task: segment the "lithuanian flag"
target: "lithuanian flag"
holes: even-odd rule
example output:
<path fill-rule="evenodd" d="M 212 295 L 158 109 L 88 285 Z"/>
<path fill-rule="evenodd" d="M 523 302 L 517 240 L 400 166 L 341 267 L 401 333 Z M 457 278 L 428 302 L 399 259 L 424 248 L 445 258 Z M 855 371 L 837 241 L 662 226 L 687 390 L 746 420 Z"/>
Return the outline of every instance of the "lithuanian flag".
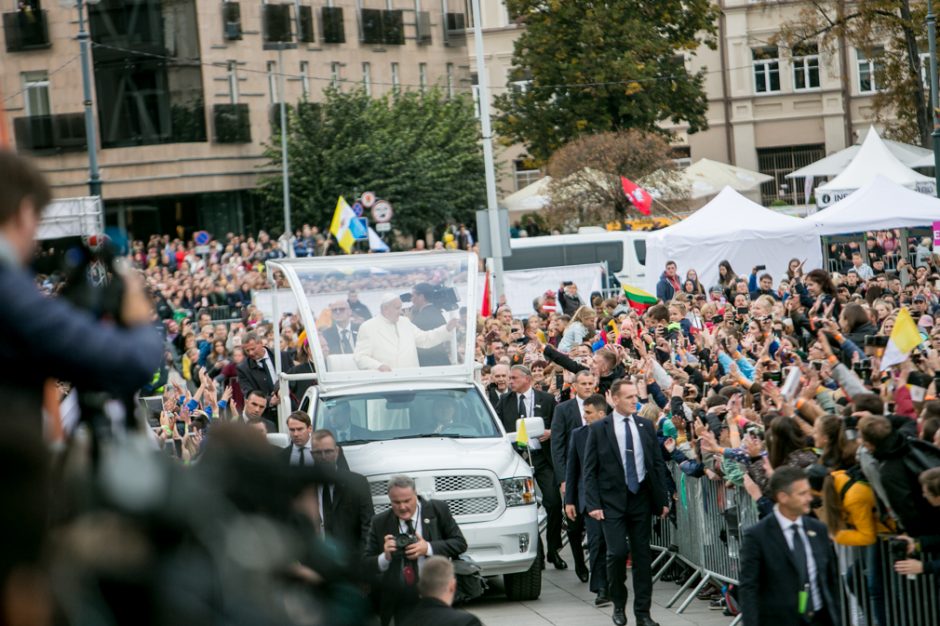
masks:
<path fill-rule="evenodd" d="M 923 342 L 923 338 L 920 333 L 907 308 L 902 307 L 897 317 L 886 348 L 881 360 L 881 370 L 883 371 L 906 360 L 912 350 Z"/>
<path fill-rule="evenodd" d="M 628 285 L 623 285 L 623 290 L 629 304 L 633 308 L 642 314 L 647 308 L 657 303 L 658 299 L 654 295 L 635 287 Z"/>

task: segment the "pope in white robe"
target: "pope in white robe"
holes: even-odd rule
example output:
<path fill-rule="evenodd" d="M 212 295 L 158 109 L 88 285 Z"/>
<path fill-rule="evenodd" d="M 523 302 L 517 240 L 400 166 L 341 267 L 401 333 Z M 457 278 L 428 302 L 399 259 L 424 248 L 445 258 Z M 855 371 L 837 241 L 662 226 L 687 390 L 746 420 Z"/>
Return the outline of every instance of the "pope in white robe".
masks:
<path fill-rule="evenodd" d="M 456 319 L 450 320 L 447 324 L 434 329 L 425 331 L 418 328 L 409 320 L 401 316 L 402 303 L 398 296 L 389 294 L 383 300 L 381 306 L 381 314 L 366 321 L 360 326 L 353 356 L 358 368 L 385 371 L 396 369 L 419 367 L 417 348 L 429 348 L 450 340 L 451 332 L 460 322 Z"/>

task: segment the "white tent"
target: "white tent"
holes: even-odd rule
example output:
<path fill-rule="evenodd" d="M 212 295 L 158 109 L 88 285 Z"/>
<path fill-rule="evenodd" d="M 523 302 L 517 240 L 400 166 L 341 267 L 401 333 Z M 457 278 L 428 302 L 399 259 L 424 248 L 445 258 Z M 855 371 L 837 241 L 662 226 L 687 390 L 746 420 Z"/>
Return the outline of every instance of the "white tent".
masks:
<path fill-rule="evenodd" d="M 550 200 L 548 189 L 551 181 L 551 176 L 545 176 L 524 187 L 504 198 L 501 204 L 510 212 L 524 212 L 541 210 L 549 204 Z"/>
<path fill-rule="evenodd" d="M 665 198 L 686 197 L 690 199 L 698 199 L 713 196 L 726 186 L 738 191 L 751 191 L 757 189 L 760 184 L 773 180 L 772 176 L 712 160 L 703 158 L 683 170 L 665 172 L 660 170 L 651 174 L 641 182 L 650 184 L 650 193 L 658 192 L 659 196 Z M 658 179 L 666 179 L 664 183 L 657 185 Z"/>
<path fill-rule="evenodd" d="M 695 269 L 705 288 L 717 283 L 719 262 L 726 259 L 737 273 L 747 275 L 753 266 L 764 265 L 776 281 L 784 277 L 790 258 L 806 259 L 804 269 L 808 270 L 822 266 L 820 239 L 810 221 L 781 214 L 763 207 L 726 187 L 711 201 L 687 218 L 667 228 L 649 233 L 646 245 L 647 288 L 653 292 L 667 260 L 675 260 L 682 277 L 688 269 Z"/>
<path fill-rule="evenodd" d="M 818 207 L 826 207 L 842 199 L 880 175 L 898 184 L 922 193 L 935 194 L 934 179 L 915 171 L 900 161 L 887 147 L 882 139 L 871 129 L 856 155 L 843 172 L 827 183 L 817 187 L 815 193 Z"/>
<path fill-rule="evenodd" d="M 839 175 L 846 169 L 861 148 L 860 144 L 856 144 L 834 153 L 786 175 L 786 179 L 817 178 L 826 178 Z M 933 151 L 927 149 L 908 144 L 882 139 L 883 143 L 894 156 L 905 165 L 912 168 L 928 166 L 923 164 L 925 159 L 929 159 L 929 167 L 933 165 Z M 878 131 L 870 128 L 869 133 Z"/>
<path fill-rule="evenodd" d="M 858 190 L 829 207 L 806 219 L 816 224 L 818 235 L 828 235 L 854 233 L 885 229 L 924 226 L 931 226 L 934 221 L 940 221 L 940 199 L 918 192 L 897 184 L 881 176 L 876 176 L 873 180 Z"/>

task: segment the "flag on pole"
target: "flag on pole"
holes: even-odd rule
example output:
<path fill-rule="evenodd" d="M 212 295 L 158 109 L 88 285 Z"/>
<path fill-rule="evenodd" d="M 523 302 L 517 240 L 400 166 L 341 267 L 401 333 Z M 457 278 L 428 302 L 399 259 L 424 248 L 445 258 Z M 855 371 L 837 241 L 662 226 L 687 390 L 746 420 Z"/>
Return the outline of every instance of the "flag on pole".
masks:
<path fill-rule="evenodd" d="M 355 213 L 341 195 L 338 199 L 330 227 L 330 232 L 336 239 L 338 244 L 346 253 L 350 253 L 356 240 L 364 237 L 357 236 L 356 229 L 360 229 L 360 224 Z"/>
<path fill-rule="evenodd" d="M 491 314 L 490 287 L 489 272 L 485 272 L 485 276 L 483 290 L 483 294 L 481 310 L 481 316 L 485 318 L 489 317 Z"/>
<path fill-rule="evenodd" d="M 642 314 L 650 306 L 655 305 L 658 301 L 656 296 L 638 288 L 628 285 L 623 285 L 623 290 L 629 304 L 633 308 Z"/>
<path fill-rule="evenodd" d="M 923 339 L 907 308 L 902 307 L 897 317 L 881 361 L 881 370 L 883 371 L 906 360 L 913 349 L 922 343 Z"/>
<path fill-rule="evenodd" d="M 627 198 L 636 209 L 641 213 L 648 216 L 651 212 L 652 198 L 648 191 L 625 177 L 621 176 L 621 182 L 623 190 Z"/>
<path fill-rule="evenodd" d="M 368 227 L 368 238 L 370 251 L 377 252 L 390 252 L 390 247 L 386 244 L 372 227 Z"/>
<path fill-rule="evenodd" d="M 517 431 L 515 443 L 518 446 L 525 449 L 528 445 L 528 438 L 525 426 L 525 422 L 524 418 L 517 419 Z"/>

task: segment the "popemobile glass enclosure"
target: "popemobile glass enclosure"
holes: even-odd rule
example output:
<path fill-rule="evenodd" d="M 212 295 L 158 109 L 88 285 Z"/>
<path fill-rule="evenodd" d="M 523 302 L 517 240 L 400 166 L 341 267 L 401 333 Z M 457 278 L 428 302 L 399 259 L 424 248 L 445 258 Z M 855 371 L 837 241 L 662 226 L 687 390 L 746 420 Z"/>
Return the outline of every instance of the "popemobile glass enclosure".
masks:
<path fill-rule="evenodd" d="M 442 378 L 472 381 L 474 373 L 473 353 L 476 320 L 477 256 L 471 253 L 454 251 L 429 251 L 271 260 L 267 264 L 268 276 L 274 287 L 270 308 L 279 325 L 283 315 L 300 314 L 321 390 L 378 381 Z M 281 363 L 281 351 L 289 347 L 280 345 L 280 332 L 275 332 L 275 359 L 279 373 L 290 370 L 291 364 Z M 282 288 L 285 282 L 290 290 L 289 294 Z"/>

